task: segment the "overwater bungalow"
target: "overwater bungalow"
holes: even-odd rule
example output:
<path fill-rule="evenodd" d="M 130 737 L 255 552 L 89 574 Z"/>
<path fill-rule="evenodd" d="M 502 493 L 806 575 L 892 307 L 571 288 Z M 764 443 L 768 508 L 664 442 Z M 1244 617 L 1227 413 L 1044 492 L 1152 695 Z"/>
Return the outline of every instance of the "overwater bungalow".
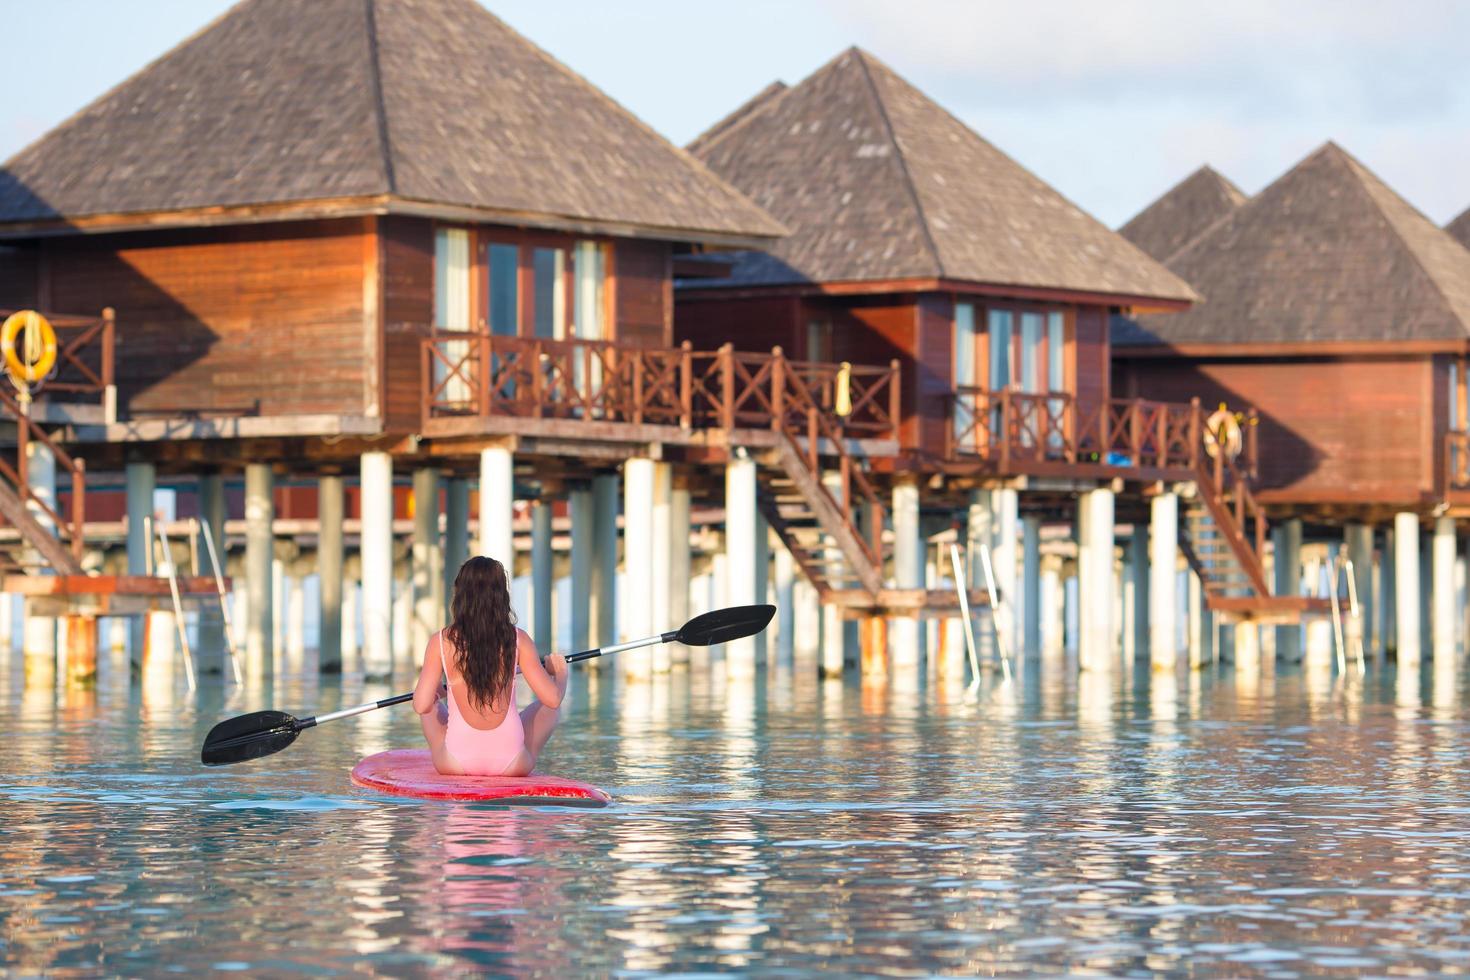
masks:
<path fill-rule="evenodd" d="M 1466 355 L 1470 348 L 1470 254 L 1340 147 L 1328 142 L 1251 199 L 1229 203 L 1205 226 L 1187 220 L 1191 208 L 1173 208 L 1180 218 L 1176 234 L 1138 234 L 1139 245 L 1175 249 L 1157 257 L 1201 292 L 1203 302 L 1176 315 L 1117 318 L 1113 335 L 1114 386 L 1130 396 L 1166 399 L 1188 396 L 1253 404 L 1259 414 L 1259 480 L 1254 497 L 1277 524 L 1274 549 L 1277 592 L 1294 593 L 1300 588 L 1302 535 L 1345 528 L 1361 596 L 1371 598 L 1375 528 L 1393 527 L 1392 546 L 1383 541 L 1382 594 L 1398 598 L 1381 604 L 1387 639 L 1403 663 L 1417 660 L 1423 623 L 1437 650 L 1452 646 L 1457 632 L 1453 583 L 1458 519 L 1470 512 L 1470 455 L 1467 440 Z M 1170 223 L 1162 205 L 1181 194 L 1178 188 L 1126 226 L 1130 233 Z M 1423 593 L 1434 592 L 1433 616 L 1421 615 L 1421 553 L 1434 556 Z M 1433 528 L 1433 546 L 1421 547 L 1421 528 Z M 1285 632 L 1277 642 L 1297 643 Z"/>
<path fill-rule="evenodd" d="M 1216 469 L 1204 449 L 1210 405 L 1191 404 L 1193 393 L 1173 392 L 1169 403 L 1117 398 L 1110 381 L 1108 322 L 1113 314 L 1150 312 L 1163 321 L 1191 307 L 1197 295 L 1186 281 L 1089 216 L 869 54 L 852 48 L 794 87 L 773 83 L 694 141 L 689 151 L 791 230 L 771 248 L 712 257 L 702 277 L 691 262 L 678 282 L 676 334 L 698 346 L 731 339 L 744 350 L 779 348 L 802 360 L 897 365 L 902 388 L 896 452 L 863 460 L 867 472 L 892 494 L 894 526 L 918 527 L 920 509 L 943 525 L 967 510 L 972 541 L 995 545 L 1003 588 L 1021 608 L 1017 642 L 1035 648 L 1042 617 L 1036 532 L 1042 520 L 1082 524 L 1080 572 L 1083 647 L 1112 648 L 1114 493 L 1119 519 L 1138 527 L 1130 565 L 1140 573 L 1135 595 L 1148 596 L 1143 527 L 1156 515 L 1155 625 L 1171 638 L 1175 539 L 1204 580 L 1208 606 L 1231 616 L 1298 615 L 1300 608 L 1271 596 L 1257 554 L 1264 525 L 1251 508 L 1249 454 Z M 894 571 L 901 582 L 916 583 L 922 569 L 901 559 Z M 1024 552 L 1016 566 L 1017 512 L 1024 524 Z M 793 549 L 816 548 L 794 531 L 783 534 Z M 1182 522 L 1173 489 L 1190 486 Z M 1148 614 L 1134 615 L 1147 648 Z M 768 512 L 778 530 L 784 523 L 774 504 Z"/>
<path fill-rule="evenodd" d="M 56 419 L 46 432 L 56 457 L 94 474 L 125 471 L 129 567 L 144 571 L 151 543 L 142 533 L 157 481 L 197 487 L 197 507 L 220 537 L 227 521 L 245 521 L 248 661 L 260 673 L 271 666 L 273 518 L 291 500 L 323 582 L 322 663 L 339 662 L 344 521 L 360 537 L 364 668 L 373 675 L 393 669 L 394 578 L 411 574 L 416 636 L 441 623 L 447 574 L 468 554 L 470 522 L 478 518 L 480 553 L 514 561 L 513 527 L 529 505 L 536 635 L 551 634 L 552 520 L 571 523 L 572 642 L 611 641 L 621 502 L 626 570 L 639 584 L 624 595 L 623 634 L 653 634 L 688 609 L 690 496 L 712 495 L 730 543 L 729 598 L 754 600 L 760 565 L 751 453 L 775 446 L 774 407 L 751 400 L 752 377 L 782 370 L 772 358 L 674 344 L 672 271 L 690 251 L 766 247 L 785 232 L 778 221 L 472 0 L 246 0 L 17 154 L 0 173 L 0 309 L 35 308 L 79 332 L 106 314 L 106 346 L 92 333 L 90 371 L 110 402 L 104 415 Z M 34 502 L 52 492 L 35 466 L 15 490 Z M 788 398 L 808 397 L 806 374 L 787 372 Z M 395 547 L 394 519 L 413 522 L 412 546 Z M 84 526 L 57 522 L 81 554 Z M 833 408 L 812 394 L 819 429 Z M 225 491 L 243 473 L 245 494 Z"/>

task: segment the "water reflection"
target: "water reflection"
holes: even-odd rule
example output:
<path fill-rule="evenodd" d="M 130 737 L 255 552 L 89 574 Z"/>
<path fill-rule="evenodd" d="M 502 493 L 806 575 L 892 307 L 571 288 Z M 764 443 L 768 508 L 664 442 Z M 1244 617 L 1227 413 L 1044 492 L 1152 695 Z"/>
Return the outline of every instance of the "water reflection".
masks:
<path fill-rule="evenodd" d="M 1199 672 L 1087 671 L 1061 655 L 1020 661 L 1011 682 L 987 670 L 972 694 L 939 664 L 887 682 L 819 680 L 810 660 L 731 680 L 718 657 L 632 683 L 613 670 L 579 676 L 544 767 L 608 787 L 618 802 L 606 811 L 511 810 L 380 798 L 351 787 L 345 773 L 360 755 L 419 742 L 417 718 L 406 708 L 378 711 L 308 732 L 283 754 L 226 771 L 197 767 L 198 741 L 219 717 L 270 705 L 305 714 L 390 695 L 411 683 L 282 675 L 239 688 L 210 677 L 190 696 L 180 670 L 130 673 L 112 653 L 93 688 L 28 686 L 19 658 L 0 658 L 0 712 L 8 747 L 1 759 L 0 972 L 95 975 L 211 971 L 423 974 L 672 972 L 1025 973 L 1465 972 L 1470 966 L 1470 807 L 1465 760 L 1470 741 L 1464 668 L 1453 660 L 1339 675 L 1333 658 L 1281 665 L 1244 642 L 1236 664 Z"/>

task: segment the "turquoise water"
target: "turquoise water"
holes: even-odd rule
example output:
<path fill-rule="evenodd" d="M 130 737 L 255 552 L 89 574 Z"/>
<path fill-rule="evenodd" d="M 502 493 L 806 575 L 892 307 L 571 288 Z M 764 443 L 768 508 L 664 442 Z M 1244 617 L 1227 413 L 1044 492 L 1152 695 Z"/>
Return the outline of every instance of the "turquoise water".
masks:
<path fill-rule="evenodd" d="M 245 766 L 207 771 L 196 764 L 201 737 L 222 716 L 271 705 L 303 715 L 390 694 L 392 686 L 298 678 L 265 689 L 228 692 L 214 679 L 194 698 L 169 682 L 143 688 L 114 667 L 93 692 L 26 691 L 16 665 L 0 673 L 0 974 L 74 976 L 179 973 L 461 975 L 469 971 L 560 976 L 745 971 L 786 976 L 821 970 L 872 975 L 1039 973 L 1291 975 L 1470 971 L 1470 718 L 1464 674 L 1448 668 L 1398 677 L 1391 668 L 1340 681 L 1323 669 L 1149 677 L 1124 671 L 1079 683 L 1064 664 L 1032 664 L 1010 687 L 988 677 L 977 697 L 927 684 L 818 683 L 809 669 L 768 671 L 742 685 L 698 662 L 653 685 L 624 685 L 611 673 L 581 674 L 543 769 L 597 783 L 616 797 L 609 810 L 503 809 L 380 798 L 350 786 L 346 772 L 361 754 L 417 744 L 417 718 L 402 706 L 306 732 L 287 752 Z"/>

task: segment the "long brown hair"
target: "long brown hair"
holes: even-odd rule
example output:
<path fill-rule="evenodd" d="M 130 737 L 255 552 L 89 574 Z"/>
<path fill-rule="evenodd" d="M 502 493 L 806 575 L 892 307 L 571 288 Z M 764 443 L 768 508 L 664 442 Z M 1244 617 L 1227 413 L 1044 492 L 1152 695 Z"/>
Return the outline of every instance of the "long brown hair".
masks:
<path fill-rule="evenodd" d="M 494 699 L 509 689 L 514 675 L 517 647 L 516 619 L 510 605 L 509 584 L 504 566 L 497 560 L 483 556 L 471 558 L 462 565 L 455 579 L 451 604 L 452 623 L 444 630 L 458 651 L 457 665 L 464 679 L 471 704 L 481 710 L 490 708 Z"/>

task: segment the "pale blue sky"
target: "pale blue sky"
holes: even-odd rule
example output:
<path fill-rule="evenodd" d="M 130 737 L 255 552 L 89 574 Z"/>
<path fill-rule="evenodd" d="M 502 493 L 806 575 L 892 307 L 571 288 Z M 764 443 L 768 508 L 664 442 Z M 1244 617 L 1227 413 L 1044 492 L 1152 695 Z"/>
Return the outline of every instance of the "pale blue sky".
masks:
<path fill-rule="evenodd" d="M 1329 137 L 1336 140 L 1441 225 L 1470 204 L 1470 73 L 1464 70 L 1463 38 L 1470 36 L 1470 4 L 1449 0 L 1292 0 L 1233 0 L 1228 4 L 1170 0 L 755 0 L 734 4 L 665 0 L 487 0 L 487 6 L 677 143 L 683 143 L 775 77 L 794 83 L 852 43 L 864 46 L 1004 150 L 1109 225 L 1120 223 L 1202 162 L 1210 162 L 1249 192 L 1255 192 Z M 5 158 L 229 7 L 228 0 L 0 0 L 0 30 L 11 58 L 0 85 L 0 160 Z"/>

